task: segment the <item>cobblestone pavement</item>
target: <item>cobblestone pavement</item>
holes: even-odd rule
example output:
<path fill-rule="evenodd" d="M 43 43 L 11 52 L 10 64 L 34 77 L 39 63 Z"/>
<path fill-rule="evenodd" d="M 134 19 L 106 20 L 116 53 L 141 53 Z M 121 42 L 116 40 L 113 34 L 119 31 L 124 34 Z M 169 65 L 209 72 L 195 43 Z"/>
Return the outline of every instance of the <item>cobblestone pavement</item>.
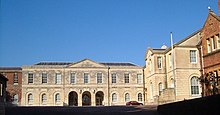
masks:
<path fill-rule="evenodd" d="M 153 106 L 148 105 L 150 106 L 103 106 L 93 107 L 89 106 L 85 107 L 6 107 L 6 111 L 5 109 L 6 114 L 4 115 L 85 115 L 83 114 L 91 115 L 89 114 L 96 115 L 120 115 L 124 114 L 127 115 L 133 114 L 146 115 L 158 115 L 157 112 L 157 106 Z"/>

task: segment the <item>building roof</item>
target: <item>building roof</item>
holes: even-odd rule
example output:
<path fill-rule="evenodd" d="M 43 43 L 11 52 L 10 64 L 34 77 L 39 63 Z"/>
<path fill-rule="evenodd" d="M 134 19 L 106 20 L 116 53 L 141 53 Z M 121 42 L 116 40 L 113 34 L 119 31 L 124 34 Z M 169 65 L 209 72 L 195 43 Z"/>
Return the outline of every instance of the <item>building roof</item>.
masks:
<path fill-rule="evenodd" d="M 102 64 L 106 66 L 137 66 L 137 65 L 130 63 L 99 63 Z"/>
<path fill-rule="evenodd" d="M 67 62 L 40 62 L 33 65 L 68 65 L 73 63 Z"/>
<path fill-rule="evenodd" d="M 0 70 L 22 70 L 22 68 L 20 67 L 0 67 Z"/>

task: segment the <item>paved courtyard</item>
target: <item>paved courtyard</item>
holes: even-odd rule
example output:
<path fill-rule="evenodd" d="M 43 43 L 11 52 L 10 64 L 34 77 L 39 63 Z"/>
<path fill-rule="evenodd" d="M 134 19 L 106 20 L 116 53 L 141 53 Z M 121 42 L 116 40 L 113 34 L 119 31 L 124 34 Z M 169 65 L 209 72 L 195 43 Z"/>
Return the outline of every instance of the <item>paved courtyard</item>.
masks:
<path fill-rule="evenodd" d="M 101 106 L 97 107 L 6 107 L 6 115 L 70 115 L 89 114 L 102 115 L 100 114 L 107 115 L 120 115 L 124 114 L 126 115 L 130 114 L 149 115 L 158 115 L 157 112 L 157 106 Z"/>

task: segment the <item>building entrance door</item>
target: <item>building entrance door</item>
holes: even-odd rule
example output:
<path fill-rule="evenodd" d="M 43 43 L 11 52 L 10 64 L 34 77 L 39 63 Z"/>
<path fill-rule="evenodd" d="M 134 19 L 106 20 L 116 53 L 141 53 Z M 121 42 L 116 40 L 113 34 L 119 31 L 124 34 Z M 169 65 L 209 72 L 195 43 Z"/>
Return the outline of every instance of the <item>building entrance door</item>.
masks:
<path fill-rule="evenodd" d="M 99 105 L 103 105 L 104 95 L 105 94 L 101 91 L 98 91 L 96 94 L 96 105 L 98 106 Z"/>
<path fill-rule="evenodd" d="M 73 91 L 69 93 L 69 106 L 78 106 L 78 96 L 76 92 L 74 91 Z"/>
<path fill-rule="evenodd" d="M 91 104 L 91 96 L 90 92 L 86 91 L 82 94 L 82 106 L 90 106 Z"/>

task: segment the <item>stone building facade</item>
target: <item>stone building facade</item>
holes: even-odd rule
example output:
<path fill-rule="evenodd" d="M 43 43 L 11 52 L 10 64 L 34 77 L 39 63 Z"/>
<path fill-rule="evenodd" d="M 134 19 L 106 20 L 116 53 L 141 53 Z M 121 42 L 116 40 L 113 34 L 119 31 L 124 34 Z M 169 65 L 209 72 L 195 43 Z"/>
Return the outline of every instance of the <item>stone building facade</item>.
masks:
<path fill-rule="evenodd" d="M 201 41 L 198 45 L 198 49 L 200 50 L 201 66 L 201 79 L 203 90 L 202 92 L 203 96 L 206 96 L 220 93 L 220 49 L 220 17 L 215 14 L 211 9 L 209 9 L 209 13 L 207 18 L 201 31 Z M 218 3 L 220 8 L 220 0 Z"/>
<path fill-rule="evenodd" d="M 21 67 L 0 67 L 0 73 L 1 73 L 8 79 L 7 86 L 7 98 L 6 96 L 7 100 L 6 99 L 7 103 L 7 104 L 12 105 L 10 104 L 15 105 L 20 105 L 21 100 L 22 96 L 21 94 L 22 80 L 22 71 Z"/>
<path fill-rule="evenodd" d="M 138 101 L 144 103 L 143 86 L 143 68 L 139 66 L 135 65 L 131 63 L 99 63 L 88 59 L 83 60 L 75 63 L 46 62 L 42 62 L 29 66 L 22 66 L 22 97 L 21 105 L 26 106 L 83 106 L 114 105 L 125 105 L 126 102 L 132 100 Z"/>
<path fill-rule="evenodd" d="M 198 50 L 196 46 L 200 40 L 200 30 L 199 30 L 188 37 L 177 43 L 173 45 L 173 49 L 164 47 L 160 49 L 156 49 L 148 48 L 146 54 L 145 58 L 146 64 L 146 68 L 144 69 L 145 81 L 145 90 L 146 104 L 158 104 L 176 101 L 180 101 L 180 100 L 196 98 L 201 96 L 201 87 L 199 81 L 200 73 L 199 54 Z"/>

